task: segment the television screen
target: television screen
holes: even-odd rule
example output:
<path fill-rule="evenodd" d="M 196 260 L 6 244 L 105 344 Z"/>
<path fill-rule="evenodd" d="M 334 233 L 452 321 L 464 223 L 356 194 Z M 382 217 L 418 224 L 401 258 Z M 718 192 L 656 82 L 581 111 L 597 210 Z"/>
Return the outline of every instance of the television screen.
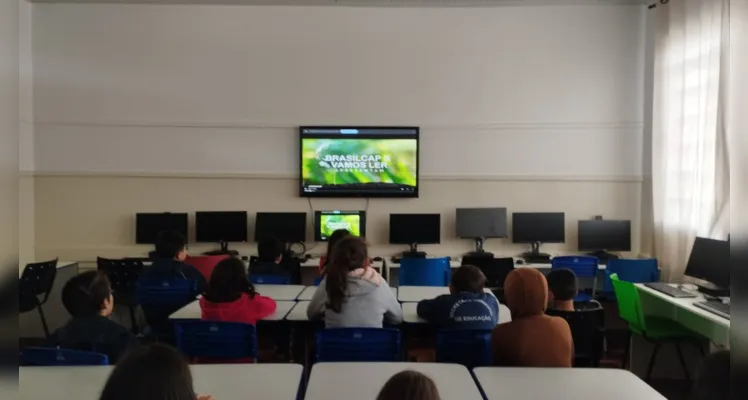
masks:
<path fill-rule="evenodd" d="M 365 237 L 365 211 L 317 211 L 315 214 L 315 240 L 319 242 L 326 241 L 336 230 L 343 229 L 348 230 L 354 236 Z"/>
<path fill-rule="evenodd" d="M 300 127 L 301 152 L 300 159 L 300 196 L 309 197 L 418 197 L 418 174 L 419 128 L 415 127 Z"/>

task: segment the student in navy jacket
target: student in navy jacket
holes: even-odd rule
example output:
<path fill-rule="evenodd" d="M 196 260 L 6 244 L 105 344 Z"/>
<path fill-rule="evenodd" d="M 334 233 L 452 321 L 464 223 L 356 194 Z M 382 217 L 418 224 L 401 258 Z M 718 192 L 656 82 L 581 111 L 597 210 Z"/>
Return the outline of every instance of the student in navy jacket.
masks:
<path fill-rule="evenodd" d="M 151 266 L 144 269 L 139 278 L 140 281 L 157 280 L 170 280 L 187 279 L 197 281 L 197 289 L 200 294 L 207 290 L 207 282 L 204 276 L 194 267 L 183 262 L 187 258 L 186 244 L 186 240 L 180 233 L 171 231 L 165 231 L 160 234 L 156 244 L 157 258 L 153 261 Z"/>
<path fill-rule="evenodd" d="M 494 295 L 484 292 L 486 279 L 483 273 L 475 266 L 466 265 L 460 267 L 453 273 L 449 287 L 450 293 L 430 299 L 420 301 L 417 306 L 417 313 L 419 317 L 443 329 L 492 329 L 498 324 L 498 302 Z"/>

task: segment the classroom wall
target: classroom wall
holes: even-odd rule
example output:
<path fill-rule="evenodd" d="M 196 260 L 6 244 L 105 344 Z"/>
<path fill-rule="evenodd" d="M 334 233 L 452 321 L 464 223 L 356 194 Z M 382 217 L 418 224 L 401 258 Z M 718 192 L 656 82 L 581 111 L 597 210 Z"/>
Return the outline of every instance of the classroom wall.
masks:
<path fill-rule="evenodd" d="M 576 249 L 576 220 L 600 216 L 633 220 L 635 253 L 639 250 L 642 205 L 644 102 L 645 6 L 562 6 L 466 8 L 263 7 L 244 6 L 35 4 L 33 12 L 33 129 L 36 256 L 92 261 L 96 255 L 143 255 L 148 249 L 134 245 L 134 212 L 215 210 L 310 211 L 308 200 L 297 197 L 298 141 L 296 127 L 303 124 L 404 124 L 421 126 L 421 198 L 410 200 L 370 200 L 368 239 L 379 252 L 393 253 L 399 249 L 387 245 L 387 214 L 394 212 L 442 212 L 442 246 L 432 248 L 434 253 L 455 254 L 471 248 L 472 243 L 454 238 L 454 208 L 464 206 L 505 206 L 511 211 L 566 211 L 567 243 L 546 248 L 550 252 Z M 365 199 L 312 200 L 312 208 L 364 209 Z M 524 246 L 489 240 L 487 247 L 499 253 L 523 251 Z M 236 247 L 248 251 L 253 245 Z"/>

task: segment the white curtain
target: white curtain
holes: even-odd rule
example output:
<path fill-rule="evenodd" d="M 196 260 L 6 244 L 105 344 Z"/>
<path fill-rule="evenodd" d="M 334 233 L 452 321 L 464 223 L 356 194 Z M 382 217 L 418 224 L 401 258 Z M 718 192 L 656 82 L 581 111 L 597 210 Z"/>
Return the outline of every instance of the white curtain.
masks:
<path fill-rule="evenodd" d="M 724 119 L 729 29 L 729 4 L 727 0 L 671 0 L 667 2 L 659 2 L 653 11 L 657 13 L 656 27 L 653 105 L 652 165 L 655 254 L 663 270 L 664 280 L 672 282 L 681 281 L 695 236 L 701 236 L 726 239 L 729 232 L 729 164 Z"/>

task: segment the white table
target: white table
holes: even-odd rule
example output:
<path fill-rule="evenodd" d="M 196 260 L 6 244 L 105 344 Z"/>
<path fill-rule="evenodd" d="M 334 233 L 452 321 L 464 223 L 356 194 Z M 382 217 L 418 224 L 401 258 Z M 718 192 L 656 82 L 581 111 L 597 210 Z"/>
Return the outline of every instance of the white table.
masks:
<path fill-rule="evenodd" d="M 426 299 L 431 299 L 444 294 L 449 294 L 449 287 L 445 286 L 443 287 L 421 286 L 399 286 L 397 295 L 400 302 L 417 302 Z M 484 292 L 487 293 L 492 294 L 491 290 L 485 287 Z"/>
<path fill-rule="evenodd" d="M 595 398 L 601 396 L 608 400 L 665 400 L 667 399 L 635 375 L 628 371 L 619 369 L 545 368 L 522 368 L 478 367 L 473 370 L 477 380 L 483 389 L 488 400 L 519 399 L 547 399 L 570 400 Z"/>
<path fill-rule="evenodd" d="M 645 315 L 651 315 L 669 318 L 678 322 L 690 329 L 707 337 L 719 345 L 729 345 L 730 320 L 694 306 L 694 303 L 706 301 L 703 295 L 697 291 L 691 292 L 698 296 L 694 298 L 675 298 L 641 284 L 635 284 L 639 291 L 642 304 L 642 309 Z"/>
<path fill-rule="evenodd" d="M 307 286 L 301 293 L 297 298 L 297 300 L 302 301 L 306 301 L 311 300 L 318 286 Z M 397 297 L 398 289 L 395 287 L 390 287 L 394 295 Z"/>
<path fill-rule="evenodd" d="M 193 376 L 195 391 L 200 394 L 208 394 L 220 400 L 235 400 L 246 399 L 249 394 L 256 399 L 295 400 L 301 379 L 303 366 L 295 364 L 245 364 L 211 365 L 190 365 Z M 111 366 L 94 366 L 90 367 L 19 367 L 20 400 L 71 400 L 98 399 L 112 368 Z"/>
<path fill-rule="evenodd" d="M 302 285 L 280 285 L 258 284 L 254 285 L 257 293 L 271 298 L 277 301 L 289 301 L 296 300 L 298 296 L 306 287 Z"/>
<path fill-rule="evenodd" d="M 480 400 L 482 397 L 468 370 L 463 366 L 454 364 L 430 363 L 378 363 L 318 363 L 313 365 L 305 396 L 305 400 L 356 399 L 364 400 L 375 399 L 383 386 L 391 376 L 405 370 L 414 370 L 425 374 L 435 381 L 441 400 Z"/>
<path fill-rule="evenodd" d="M 191 303 L 178 310 L 169 316 L 169 319 L 201 319 L 201 309 L 199 304 L 199 300 L 196 300 Z M 274 313 L 262 319 L 264 321 L 276 321 L 283 320 L 285 317 L 296 304 L 296 301 L 276 301 L 277 306 Z"/>
<path fill-rule="evenodd" d="M 428 322 L 420 318 L 417 314 L 417 303 L 413 302 L 407 302 L 403 303 L 402 302 L 403 320 L 406 323 L 419 323 L 424 324 Z M 498 324 L 506 323 L 511 321 L 511 315 L 510 311 L 507 306 L 499 303 L 499 317 Z"/>

